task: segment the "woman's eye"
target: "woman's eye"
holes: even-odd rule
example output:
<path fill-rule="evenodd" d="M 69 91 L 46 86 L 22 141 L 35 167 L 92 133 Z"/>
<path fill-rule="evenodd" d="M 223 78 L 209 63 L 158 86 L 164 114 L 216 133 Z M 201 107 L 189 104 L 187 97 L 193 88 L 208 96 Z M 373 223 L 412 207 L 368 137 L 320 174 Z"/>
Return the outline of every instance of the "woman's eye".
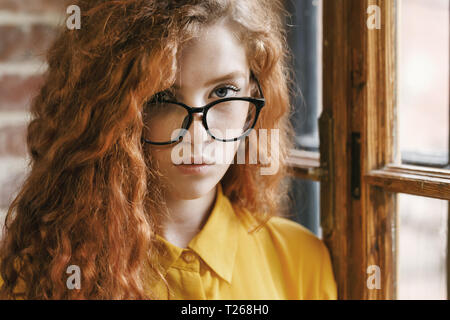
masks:
<path fill-rule="evenodd" d="M 227 93 L 231 90 L 235 92 L 239 92 L 240 90 L 240 89 L 234 86 L 228 85 L 230 86 L 227 86 L 221 87 L 215 90 L 214 91 L 219 98 L 223 98 L 227 96 Z"/>

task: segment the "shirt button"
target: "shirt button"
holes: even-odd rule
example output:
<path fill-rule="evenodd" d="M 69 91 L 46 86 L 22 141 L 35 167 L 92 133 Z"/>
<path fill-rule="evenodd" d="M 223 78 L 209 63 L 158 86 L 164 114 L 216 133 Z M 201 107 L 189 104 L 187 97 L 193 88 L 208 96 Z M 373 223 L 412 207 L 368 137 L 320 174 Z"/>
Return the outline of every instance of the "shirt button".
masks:
<path fill-rule="evenodd" d="M 185 254 L 184 252 L 183 259 L 188 263 L 189 263 L 195 260 L 195 257 L 193 253 L 187 252 Z"/>

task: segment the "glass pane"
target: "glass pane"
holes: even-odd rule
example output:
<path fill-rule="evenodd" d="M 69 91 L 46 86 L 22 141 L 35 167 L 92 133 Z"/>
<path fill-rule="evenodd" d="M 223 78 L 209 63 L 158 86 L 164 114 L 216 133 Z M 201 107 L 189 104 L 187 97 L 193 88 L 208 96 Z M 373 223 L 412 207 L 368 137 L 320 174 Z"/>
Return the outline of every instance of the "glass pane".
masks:
<path fill-rule="evenodd" d="M 286 8 L 293 16 L 286 21 L 289 45 L 293 55 L 292 65 L 294 78 L 296 83 L 295 92 L 292 100 L 295 106 L 295 111 L 291 119 L 296 132 L 296 148 L 311 151 L 316 151 L 319 147 L 318 118 L 321 112 L 322 78 L 322 0 L 308 1 L 293 1 L 291 0 L 286 2 Z"/>
<path fill-rule="evenodd" d="M 290 202 L 291 200 L 289 213 L 292 213 L 291 219 L 306 227 L 320 238 L 322 237 L 322 232 L 320 224 L 320 182 L 292 178 L 292 187 L 289 194 Z"/>
<path fill-rule="evenodd" d="M 293 56 L 291 67 L 295 82 L 294 95 L 290 98 L 295 107 L 291 120 L 296 132 L 296 148 L 309 151 L 318 151 L 319 147 L 318 120 L 322 107 L 322 15 L 322 0 L 306 1 L 287 0 L 284 7 L 291 15 L 285 22 L 290 50 Z M 321 235 L 319 216 L 319 183 L 305 180 L 294 179 L 290 193 L 292 203 L 289 211 L 294 214 L 291 218 L 301 224 L 320 237 Z"/>
<path fill-rule="evenodd" d="M 439 166 L 445 166 L 448 162 L 449 140 L 449 10 L 450 0 L 399 0 L 398 33 L 398 106 L 399 146 L 402 157 L 403 163 L 420 163 Z"/>
<path fill-rule="evenodd" d="M 398 204 L 398 252 L 397 299 L 447 299 L 447 282 L 446 269 L 448 222 L 448 201 L 403 194 L 398 194 L 397 198 Z"/>

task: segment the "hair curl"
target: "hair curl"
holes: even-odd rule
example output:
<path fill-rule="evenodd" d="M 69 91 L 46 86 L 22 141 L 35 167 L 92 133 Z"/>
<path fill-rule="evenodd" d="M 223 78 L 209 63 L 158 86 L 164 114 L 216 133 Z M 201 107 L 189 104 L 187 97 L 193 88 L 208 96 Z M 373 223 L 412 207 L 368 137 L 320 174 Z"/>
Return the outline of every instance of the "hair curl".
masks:
<path fill-rule="evenodd" d="M 143 127 L 143 104 L 154 94 L 174 84 L 177 67 L 177 56 L 184 43 L 195 37 L 200 29 L 222 18 L 227 18 L 240 27 L 239 39 L 245 45 L 250 67 L 261 83 L 267 101 L 256 128 L 279 129 L 280 165 L 276 175 L 260 176 L 260 165 L 231 165 L 221 182 L 225 193 L 236 209 L 245 209 L 263 224 L 272 216 L 281 214 L 284 197 L 287 193 L 285 157 L 292 143 L 293 132 L 289 120 L 290 111 L 289 88 L 291 77 L 287 64 L 291 55 L 287 47 L 282 15 L 284 11 L 280 0 L 126 0 L 118 1 L 96 0 L 80 0 L 77 4 L 83 13 L 81 30 L 68 30 L 64 27 L 47 54 L 48 68 L 45 82 L 31 107 L 32 120 L 27 127 L 27 143 L 31 170 L 7 212 L 0 254 L 0 275 L 4 282 L 0 290 L 0 298 L 50 299 L 157 299 L 147 284 L 164 277 L 158 271 L 158 248 L 153 241 L 157 224 L 155 217 L 164 207 L 157 173 L 144 153 L 140 138 Z M 66 271 L 68 265 L 78 265 L 82 271 L 82 285 L 80 290 L 66 290 Z M 26 284 L 21 292 L 15 290 L 21 283 Z"/>

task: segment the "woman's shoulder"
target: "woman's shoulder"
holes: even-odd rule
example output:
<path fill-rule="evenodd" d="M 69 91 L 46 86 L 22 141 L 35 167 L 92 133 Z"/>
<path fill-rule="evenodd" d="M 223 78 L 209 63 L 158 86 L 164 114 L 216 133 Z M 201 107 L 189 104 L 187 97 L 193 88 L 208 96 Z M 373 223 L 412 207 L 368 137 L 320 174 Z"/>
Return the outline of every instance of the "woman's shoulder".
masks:
<path fill-rule="evenodd" d="M 305 227 L 299 223 L 290 219 L 283 217 L 277 216 L 273 216 L 275 217 L 271 217 L 267 223 L 267 226 L 277 232 L 284 235 L 284 236 L 289 237 L 300 240 L 305 240 L 315 242 L 321 241 L 315 234 Z"/>
<path fill-rule="evenodd" d="M 284 275 L 291 283 L 299 288 L 297 299 L 337 299 L 337 288 L 331 261 L 331 255 L 324 241 L 308 229 L 299 223 L 285 217 L 274 216 L 270 218 L 264 226 L 257 232 L 252 235 L 248 232 L 248 237 L 253 239 L 258 245 L 263 247 L 266 254 L 283 264 Z"/>
<path fill-rule="evenodd" d="M 286 261 L 290 261 L 290 269 L 300 277 L 300 283 L 303 283 L 301 297 L 308 299 L 337 299 L 337 286 L 332 265 L 330 252 L 324 242 L 312 232 L 305 227 L 298 223 L 289 219 L 281 217 L 272 217 L 267 224 L 267 228 L 278 250 L 283 251 L 282 254 L 287 257 Z"/>
<path fill-rule="evenodd" d="M 321 239 L 308 229 L 299 223 L 285 217 L 273 216 L 266 223 L 262 229 L 254 234 L 256 238 L 260 238 L 265 243 L 267 243 L 267 237 L 271 239 L 277 249 L 277 250 L 284 251 L 290 256 L 298 261 L 307 260 L 311 261 L 313 259 L 317 261 L 323 260 L 329 253 L 325 244 Z M 245 209 L 246 223 L 245 225 L 247 230 L 253 229 L 249 226 L 255 227 L 257 224 L 256 219 L 251 215 L 249 211 Z"/>
<path fill-rule="evenodd" d="M 267 222 L 266 227 L 274 241 L 275 241 L 284 248 L 290 251 L 290 254 L 294 255 L 298 254 L 300 259 L 300 254 L 304 259 L 307 255 L 309 261 L 312 258 L 323 259 L 324 251 L 329 249 L 327 249 L 324 242 L 316 235 L 308 229 L 299 223 L 284 217 L 274 216 Z"/>

